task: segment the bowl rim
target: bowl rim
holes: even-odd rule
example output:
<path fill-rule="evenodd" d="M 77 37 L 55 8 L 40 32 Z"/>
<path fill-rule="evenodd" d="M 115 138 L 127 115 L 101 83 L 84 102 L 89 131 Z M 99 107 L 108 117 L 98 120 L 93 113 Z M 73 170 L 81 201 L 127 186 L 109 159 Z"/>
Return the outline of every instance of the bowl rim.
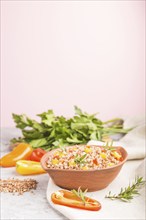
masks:
<path fill-rule="evenodd" d="M 61 149 L 59 148 L 54 149 L 50 151 L 49 151 L 42 157 L 40 162 L 43 169 L 48 172 L 51 171 L 55 171 L 70 172 L 98 172 L 96 171 L 100 172 L 106 170 L 110 170 L 114 168 L 118 167 L 122 165 L 127 161 L 128 155 L 127 151 L 121 146 L 112 146 L 119 149 L 122 149 L 125 153 L 125 157 L 123 161 L 119 161 L 121 162 L 117 164 L 110 167 L 99 169 L 82 170 L 67 169 L 63 169 L 51 168 L 46 167 L 46 159 L 50 153 L 51 153 L 57 150 L 57 149 Z M 92 145 L 90 146 L 102 147 L 104 146 L 96 145 Z M 70 145 L 72 146 L 65 146 L 66 149 L 66 147 L 70 147 L 77 146 L 75 145 Z M 82 145 L 77 145 L 78 146 L 84 146 Z"/>

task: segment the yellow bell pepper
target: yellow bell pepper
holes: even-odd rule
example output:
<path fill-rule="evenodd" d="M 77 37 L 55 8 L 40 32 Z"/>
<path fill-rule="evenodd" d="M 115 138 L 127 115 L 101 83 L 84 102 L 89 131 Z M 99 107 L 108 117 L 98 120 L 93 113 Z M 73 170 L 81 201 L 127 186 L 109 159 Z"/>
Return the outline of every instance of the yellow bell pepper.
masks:
<path fill-rule="evenodd" d="M 108 167 L 114 166 L 115 164 L 111 162 L 112 163 L 108 163 Z"/>
<path fill-rule="evenodd" d="M 20 160 L 16 162 L 16 169 L 17 173 L 21 174 L 22 175 L 30 175 L 39 174 L 46 173 L 46 172 L 41 166 L 40 162 L 38 162 L 27 160 Z"/>
<path fill-rule="evenodd" d="M 117 151 L 113 151 L 115 152 L 112 152 L 112 155 L 118 160 L 120 160 L 121 156 L 122 157 Z"/>
<path fill-rule="evenodd" d="M 75 166 L 76 164 L 74 160 L 70 160 L 72 161 L 69 161 L 69 166 Z"/>
<path fill-rule="evenodd" d="M 107 155 L 103 152 L 101 154 L 100 152 L 100 156 L 104 159 L 107 159 Z"/>
<path fill-rule="evenodd" d="M 89 147 L 86 147 L 84 151 L 86 152 L 84 153 L 91 153 L 92 151 L 93 150 Z"/>
<path fill-rule="evenodd" d="M 88 167 L 86 166 L 84 166 L 80 169 L 84 170 L 88 170 Z"/>
<path fill-rule="evenodd" d="M 58 164 L 59 162 L 59 160 L 55 158 L 56 159 L 52 159 L 51 163 L 54 165 Z"/>

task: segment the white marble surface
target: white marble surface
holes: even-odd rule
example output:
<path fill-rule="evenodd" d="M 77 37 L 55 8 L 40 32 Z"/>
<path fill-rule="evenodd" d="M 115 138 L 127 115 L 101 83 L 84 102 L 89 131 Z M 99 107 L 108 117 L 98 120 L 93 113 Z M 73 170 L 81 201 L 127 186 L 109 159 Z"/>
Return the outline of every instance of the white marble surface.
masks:
<path fill-rule="evenodd" d="M 16 219 L 35 220 L 37 219 L 42 220 L 46 219 L 55 220 L 66 220 L 66 219 L 63 215 L 56 211 L 49 205 L 47 200 L 46 197 L 46 191 L 49 179 L 48 174 L 40 174 L 42 175 L 29 176 L 27 176 L 37 180 L 38 184 L 37 189 L 33 191 L 34 193 L 27 192 L 20 196 L 16 195 L 13 195 L 9 193 L 1 193 L 1 219 L 3 220 L 7 219 L 8 220 L 18 220 Z M 12 128 L 6 128 L 1 130 L 1 156 L 5 154 L 8 150 L 8 144 L 10 139 L 19 135 L 20 134 L 16 129 Z M 1 168 L 0 171 L 1 175 L 1 179 L 13 178 L 22 178 L 20 179 L 26 178 L 16 173 L 15 168 Z"/>

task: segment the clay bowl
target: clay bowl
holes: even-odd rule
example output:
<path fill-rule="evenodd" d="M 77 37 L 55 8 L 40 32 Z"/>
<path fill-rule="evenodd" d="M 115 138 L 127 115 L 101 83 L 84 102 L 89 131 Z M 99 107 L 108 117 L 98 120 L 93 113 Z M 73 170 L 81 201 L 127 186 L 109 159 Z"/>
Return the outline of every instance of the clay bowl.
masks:
<path fill-rule="evenodd" d="M 124 160 L 117 165 L 111 167 L 98 170 L 97 169 L 91 170 L 75 170 L 55 169 L 49 168 L 45 165 L 49 155 L 53 154 L 57 149 L 51 151 L 46 153 L 42 158 L 41 161 L 42 168 L 48 173 L 53 180 L 55 184 L 62 188 L 69 189 L 69 190 L 74 189 L 78 189 L 80 186 L 82 190 L 88 189 L 89 192 L 100 190 L 106 188 L 116 177 L 119 173 L 123 165 L 126 161 L 128 155 L 126 151 L 123 147 L 114 147 L 121 152 L 123 159 Z"/>

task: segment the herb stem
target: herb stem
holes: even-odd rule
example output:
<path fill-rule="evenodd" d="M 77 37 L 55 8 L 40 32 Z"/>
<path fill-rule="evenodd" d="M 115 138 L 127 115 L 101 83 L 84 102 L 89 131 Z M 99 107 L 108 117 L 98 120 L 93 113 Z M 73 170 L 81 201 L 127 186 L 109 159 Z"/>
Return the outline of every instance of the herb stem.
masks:
<path fill-rule="evenodd" d="M 84 205 L 86 205 L 87 201 L 86 200 L 85 195 L 88 190 L 87 188 L 84 192 L 80 189 L 82 188 L 80 186 L 77 191 L 74 189 L 70 191 L 77 196 L 77 197 L 81 199 Z"/>
<path fill-rule="evenodd" d="M 139 195 L 139 194 L 138 190 L 142 188 L 145 185 L 146 181 L 143 180 L 143 177 L 136 177 L 134 182 L 130 185 L 130 183 L 128 187 L 122 188 L 121 189 L 120 193 L 116 195 L 116 194 L 111 195 L 111 190 L 108 195 L 105 196 L 105 198 L 106 198 L 113 199 L 111 200 L 117 199 L 121 200 L 125 202 L 129 202 L 135 197 L 133 196 Z"/>

